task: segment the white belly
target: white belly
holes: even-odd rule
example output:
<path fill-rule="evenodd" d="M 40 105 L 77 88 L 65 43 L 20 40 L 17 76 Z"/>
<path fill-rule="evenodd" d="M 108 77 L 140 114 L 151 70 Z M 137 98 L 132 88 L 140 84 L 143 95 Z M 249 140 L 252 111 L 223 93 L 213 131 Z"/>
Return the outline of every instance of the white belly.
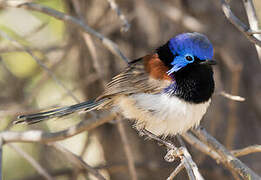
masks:
<path fill-rule="evenodd" d="M 142 93 L 140 94 L 132 95 L 128 97 L 126 96 L 122 96 L 116 99 L 116 103 L 125 117 L 129 119 L 133 119 L 136 121 L 136 125 L 137 129 L 144 128 L 148 130 L 156 135 L 164 135 L 162 136 L 174 135 L 178 133 L 182 133 L 186 131 L 194 126 L 198 125 L 200 121 L 205 113 L 210 103 L 210 99 L 208 102 L 197 104 L 188 103 L 174 96 L 171 97 L 167 95 L 163 94 L 157 94 L 155 95 Z"/>

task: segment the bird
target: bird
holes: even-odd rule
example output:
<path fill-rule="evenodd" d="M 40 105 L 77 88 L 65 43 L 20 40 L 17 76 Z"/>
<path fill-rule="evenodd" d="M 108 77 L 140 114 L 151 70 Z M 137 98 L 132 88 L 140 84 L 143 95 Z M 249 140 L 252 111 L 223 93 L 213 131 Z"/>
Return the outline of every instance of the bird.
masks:
<path fill-rule="evenodd" d="M 134 127 L 138 130 L 146 130 L 158 136 L 166 137 L 181 134 L 198 125 L 209 107 L 215 86 L 212 65 L 217 64 L 213 57 L 214 52 L 212 44 L 206 36 L 197 32 L 187 32 L 175 36 L 158 48 L 146 56 L 130 61 L 125 69 L 113 78 L 107 85 L 103 93 L 94 100 L 39 113 L 18 116 L 15 124 L 23 123 L 32 124 L 52 118 L 59 118 L 76 112 L 83 111 L 88 112 L 94 110 L 110 109 L 113 112 L 119 113 L 124 117 L 133 121 Z"/>

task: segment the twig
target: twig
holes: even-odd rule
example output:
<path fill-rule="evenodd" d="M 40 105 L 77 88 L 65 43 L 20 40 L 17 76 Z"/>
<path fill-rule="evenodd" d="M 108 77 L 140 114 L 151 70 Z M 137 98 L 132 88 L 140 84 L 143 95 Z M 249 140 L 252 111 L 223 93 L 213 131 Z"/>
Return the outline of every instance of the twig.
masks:
<path fill-rule="evenodd" d="M 184 169 L 184 164 L 185 163 L 181 162 L 170 175 L 167 179 L 168 180 L 173 180 L 178 173 L 183 169 Z"/>
<path fill-rule="evenodd" d="M 167 147 L 167 148 L 175 150 L 178 148 L 170 142 L 165 140 L 163 140 L 149 131 L 145 130 L 147 129 L 143 129 L 140 131 L 141 135 L 145 135 L 144 134 L 148 136 L 148 137 L 157 141 L 161 143 Z"/>
<path fill-rule="evenodd" d="M 230 94 L 224 91 L 221 91 L 219 94 L 224 97 L 231 100 L 236 101 L 242 102 L 245 101 L 245 98 L 243 97 Z"/>
<path fill-rule="evenodd" d="M 220 161 L 225 164 L 229 167 L 234 171 L 238 173 L 243 179 L 250 180 L 248 179 L 255 180 L 260 180 L 261 178 L 254 172 L 238 159 L 231 153 L 221 144 L 213 137 L 209 134 L 207 132 L 205 129 L 199 126 L 199 127 L 192 131 L 199 137 L 199 138 L 216 151 L 221 157 Z"/>
<path fill-rule="evenodd" d="M 257 34 L 261 34 L 261 30 L 251 30 L 253 29 L 249 30 L 248 32 L 250 35 Z"/>
<path fill-rule="evenodd" d="M 127 32 L 129 30 L 130 26 L 130 25 L 127 20 L 125 16 L 122 13 L 120 9 L 116 3 L 115 0 L 107 0 L 110 6 L 116 13 L 122 22 L 123 24 L 123 26 L 121 30 L 124 32 Z"/>
<path fill-rule="evenodd" d="M 226 1 L 227 0 L 220 0 L 222 5 L 222 9 L 227 19 L 240 31 L 253 43 L 259 46 L 261 46 L 261 41 L 255 37 L 251 35 L 248 32 L 250 31 L 251 32 L 250 28 L 246 25 L 237 17 L 234 14 L 231 10 L 230 6 L 229 5 Z"/>
<path fill-rule="evenodd" d="M 118 132 L 119 130 L 121 140 L 123 145 L 124 150 L 127 160 L 129 172 L 132 180 L 137 180 L 138 178 L 137 179 L 137 174 L 135 166 L 135 162 L 131 149 L 127 136 L 127 135 L 124 128 L 123 123 L 124 122 L 120 121 L 117 124 Z"/>
<path fill-rule="evenodd" d="M 57 141 L 73 136 L 80 133 L 84 131 L 88 131 L 97 127 L 115 118 L 115 114 L 111 114 L 107 116 L 99 119 L 95 118 L 81 121 L 81 122 L 74 126 L 70 127 L 67 129 L 62 131 L 56 132 L 45 132 L 37 130 L 32 130 L 21 132 L 8 131 L 4 131 L 0 132 L 0 138 L 2 138 L 5 143 L 12 142 L 40 142 L 45 143 Z"/>
<path fill-rule="evenodd" d="M 182 134 L 182 137 L 189 143 L 194 147 L 195 147 L 200 150 L 206 154 L 208 154 L 210 156 L 218 162 L 219 162 L 220 156 L 214 151 L 212 149 L 202 142 L 197 138 L 190 132 L 185 132 L 187 133 Z"/>
<path fill-rule="evenodd" d="M 29 97 L 25 99 L 23 105 L 27 106 L 25 105 L 31 104 L 35 97 L 37 97 L 38 93 L 41 92 L 43 86 L 44 86 L 46 81 L 48 81 L 50 77 L 53 78 L 51 77 L 53 76 L 49 76 L 48 71 L 44 71 L 42 72 L 41 73 L 41 77 L 38 81 L 34 86 L 34 87 L 31 92 Z M 54 71 L 59 67 L 60 64 L 65 62 L 66 59 L 67 61 L 67 57 L 70 52 L 72 47 L 70 46 L 65 46 L 65 48 L 63 52 L 63 55 L 57 60 L 50 65 L 48 69 L 52 72 L 56 72 Z M 72 95 L 66 92 L 68 91 L 65 91 L 65 92 L 67 96 L 71 96 Z M 73 89 L 68 90 L 73 94 Z M 60 98 L 63 99 L 63 97 Z"/>
<path fill-rule="evenodd" d="M 243 156 L 253 153 L 261 152 L 261 145 L 251 145 L 253 146 L 249 146 L 241 149 L 231 151 L 232 154 L 237 157 L 242 156 Z"/>
<path fill-rule="evenodd" d="M 103 76 L 104 72 L 103 72 L 100 64 L 99 63 L 97 53 L 94 42 L 90 34 L 84 33 L 86 32 L 81 32 L 82 38 L 83 38 L 85 43 L 89 50 L 91 57 L 92 62 L 94 67 L 97 72 L 96 75 L 101 81 L 104 87 L 106 85 L 104 81 L 103 80 Z M 81 9 L 81 5 L 80 0 L 73 0 L 72 3 L 74 7 L 76 13 L 78 17 L 81 21 L 86 22 L 85 18 Z"/>
<path fill-rule="evenodd" d="M 261 40 L 261 34 L 260 36 L 261 31 L 259 29 L 259 25 L 257 15 L 255 10 L 254 5 L 252 0 L 243 0 L 243 1 L 246 11 L 249 23 L 251 30 L 248 30 L 251 35 L 252 35 L 256 38 L 260 40 Z M 261 64 L 261 47 L 255 45 L 258 56 L 260 62 Z"/>
<path fill-rule="evenodd" d="M 26 160 L 30 163 L 32 167 L 34 167 L 38 173 L 44 177 L 49 180 L 54 180 L 53 176 L 52 178 L 51 176 L 42 166 L 27 153 L 21 149 L 21 148 L 16 145 L 12 144 L 8 144 L 8 146 L 14 150 Z"/>
<path fill-rule="evenodd" d="M 0 30 L 0 36 L 1 36 L 6 39 L 10 41 L 15 47 L 20 48 L 22 49 L 32 57 L 40 67 L 42 67 L 52 78 L 57 84 L 58 85 L 64 89 L 75 101 L 79 103 L 79 100 L 77 98 L 56 76 L 45 64 L 41 62 L 41 60 L 36 57 L 30 49 L 24 46 L 14 39 L 9 36 L 4 32 Z"/>
<path fill-rule="evenodd" d="M 99 172 L 99 171 L 93 168 L 89 165 L 80 157 L 76 155 L 59 144 L 57 143 L 52 143 L 54 144 L 50 144 L 56 149 L 61 152 L 66 156 L 69 161 L 70 161 L 79 168 L 84 169 L 85 169 L 93 175 L 99 180 L 106 180 Z"/>
<path fill-rule="evenodd" d="M 221 161 L 222 163 L 222 159 L 220 155 L 216 153 L 215 149 L 212 148 L 208 146 L 202 142 L 191 133 L 189 132 L 182 134 L 182 136 L 183 138 L 194 147 L 195 147 L 199 150 L 213 158 L 217 163 L 218 165 Z M 235 171 L 231 170 L 231 173 L 236 180 L 238 180 L 240 179 Z M 223 163 L 228 169 L 231 169 L 227 164 Z"/>
<path fill-rule="evenodd" d="M 183 157 L 185 158 L 181 158 L 181 162 L 183 162 L 186 169 L 191 180 L 192 178 L 193 180 L 192 176 L 194 176 L 195 180 L 204 180 L 204 179 L 200 173 L 196 164 L 192 159 L 191 155 L 190 154 L 185 145 L 185 144 L 179 135 L 177 135 L 177 138 L 181 145 L 182 150 L 183 154 Z M 189 174 L 189 172 L 191 172 L 192 170 L 192 174 Z"/>
<path fill-rule="evenodd" d="M 72 24 L 77 26 L 83 30 L 83 31 L 92 35 L 96 37 L 113 53 L 119 57 L 127 63 L 129 62 L 128 58 L 124 56 L 117 45 L 112 41 L 98 32 L 93 29 L 87 25 L 82 21 L 77 18 L 55 10 L 51 8 L 39 4 L 31 3 L 20 3 L 19 5 L 15 4 L 15 5 L 8 3 L 10 1 L 3 1 L 5 2 L 0 2 L 0 6 L 2 3 L 2 6 L 9 6 L 13 7 L 29 9 L 30 10 L 37 11 L 42 13 L 47 14 L 53 17 L 61 20 L 68 23 L 72 23 Z"/>
<path fill-rule="evenodd" d="M 144 129 L 142 129 L 141 132 L 142 133 L 155 140 L 161 143 L 167 147 L 169 149 L 165 157 L 165 160 L 169 162 L 173 162 L 177 156 L 181 161 L 186 169 L 188 176 L 190 180 L 204 180 L 204 179 L 199 172 L 197 167 L 193 160 L 192 159 L 190 154 L 189 153 L 182 140 L 180 138 L 180 144 L 181 142 L 182 146 L 178 148 L 173 144 L 171 142 L 161 139 L 152 133 Z"/>

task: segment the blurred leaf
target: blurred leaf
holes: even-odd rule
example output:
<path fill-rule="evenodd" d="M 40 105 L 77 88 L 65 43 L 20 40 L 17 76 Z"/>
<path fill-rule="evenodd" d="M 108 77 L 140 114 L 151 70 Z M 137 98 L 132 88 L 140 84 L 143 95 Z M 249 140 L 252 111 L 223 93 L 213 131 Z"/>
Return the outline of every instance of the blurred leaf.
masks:
<path fill-rule="evenodd" d="M 16 76 L 20 78 L 25 78 L 31 76 L 38 66 L 34 59 L 28 54 L 24 52 L 14 52 L 10 53 L 6 53 L 2 54 L 2 57 L 7 66 L 12 73 Z"/>

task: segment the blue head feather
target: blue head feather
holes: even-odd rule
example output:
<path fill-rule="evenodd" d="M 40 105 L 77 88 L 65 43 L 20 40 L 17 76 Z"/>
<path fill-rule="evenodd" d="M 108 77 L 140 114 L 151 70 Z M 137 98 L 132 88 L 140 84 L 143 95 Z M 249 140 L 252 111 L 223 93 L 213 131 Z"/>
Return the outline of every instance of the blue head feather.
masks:
<path fill-rule="evenodd" d="M 169 43 L 169 47 L 171 52 L 174 56 L 174 58 L 170 65 L 174 66 L 168 71 L 168 74 L 173 74 L 171 73 L 176 72 L 187 65 L 194 62 L 196 58 L 203 61 L 207 60 L 211 60 L 213 56 L 213 47 L 211 43 L 205 35 L 199 33 L 193 32 L 195 33 L 186 33 L 178 35 L 170 40 Z"/>

